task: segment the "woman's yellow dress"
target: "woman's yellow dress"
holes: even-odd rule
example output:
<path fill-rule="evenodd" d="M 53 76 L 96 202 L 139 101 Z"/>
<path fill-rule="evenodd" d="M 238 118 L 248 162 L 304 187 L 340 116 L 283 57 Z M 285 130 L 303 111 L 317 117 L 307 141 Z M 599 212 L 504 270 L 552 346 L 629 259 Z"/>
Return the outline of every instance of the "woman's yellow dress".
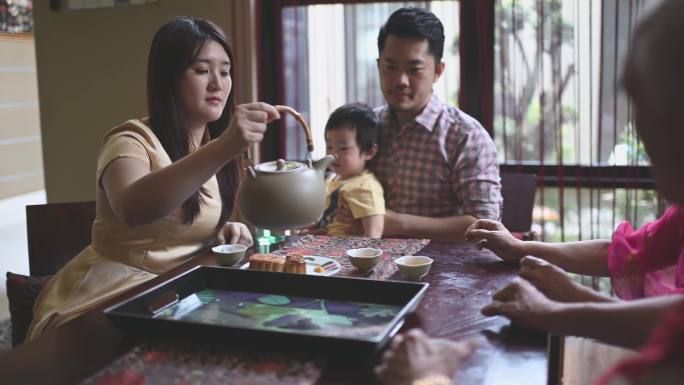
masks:
<path fill-rule="evenodd" d="M 172 163 L 155 134 L 141 120 L 131 120 L 107 132 L 98 155 L 96 198 L 96 216 L 92 228 L 92 243 L 68 263 L 52 278 L 36 300 L 33 320 L 27 335 L 27 340 L 34 338 L 47 329 L 55 327 L 97 306 L 107 300 L 184 262 L 193 254 L 213 241 L 221 211 L 221 201 L 216 177 L 212 177 L 203 186 L 209 195 L 202 198 L 200 214 L 190 227 L 182 223 L 182 212 L 180 208 L 164 218 L 149 224 L 133 228 L 128 226 L 115 215 L 99 182 L 103 171 L 113 160 L 124 157 L 137 159 L 148 163 L 152 172 Z"/>

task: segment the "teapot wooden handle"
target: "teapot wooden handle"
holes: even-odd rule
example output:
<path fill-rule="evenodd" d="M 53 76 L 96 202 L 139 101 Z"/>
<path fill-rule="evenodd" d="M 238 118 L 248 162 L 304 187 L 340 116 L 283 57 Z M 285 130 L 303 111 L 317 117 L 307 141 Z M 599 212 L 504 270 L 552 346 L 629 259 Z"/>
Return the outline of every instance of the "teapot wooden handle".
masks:
<path fill-rule="evenodd" d="M 304 129 L 306 137 L 307 148 L 308 152 L 313 152 L 314 150 L 313 140 L 310 128 L 299 112 L 288 106 L 280 105 L 276 105 L 275 108 L 280 112 L 286 112 L 292 114 L 295 119 Z"/>

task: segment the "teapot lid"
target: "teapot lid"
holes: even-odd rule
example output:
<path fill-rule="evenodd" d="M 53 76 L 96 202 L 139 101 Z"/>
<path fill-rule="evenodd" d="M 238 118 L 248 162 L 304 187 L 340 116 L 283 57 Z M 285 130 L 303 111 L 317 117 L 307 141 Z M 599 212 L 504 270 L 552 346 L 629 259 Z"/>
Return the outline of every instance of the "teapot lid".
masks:
<path fill-rule="evenodd" d="M 255 166 L 256 170 L 260 172 L 273 173 L 278 173 L 300 171 L 306 168 L 306 164 L 300 162 L 292 161 L 285 161 L 281 159 L 276 160 L 278 161 L 272 161 L 259 164 Z"/>

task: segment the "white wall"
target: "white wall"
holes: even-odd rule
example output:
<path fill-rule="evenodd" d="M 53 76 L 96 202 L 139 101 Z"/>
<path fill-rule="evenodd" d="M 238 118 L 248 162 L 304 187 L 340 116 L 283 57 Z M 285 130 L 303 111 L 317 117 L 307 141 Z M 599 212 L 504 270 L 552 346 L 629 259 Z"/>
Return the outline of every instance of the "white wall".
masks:
<path fill-rule="evenodd" d="M 35 62 L 34 38 L 28 34 L 8 34 L 0 33 L 0 199 L 44 189 L 43 168 L 40 132 L 38 95 Z"/>
<path fill-rule="evenodd" d="M 225 0 L 159 0 L 144 5 L 82 10 L 68 10 L 67 1 L 62 1 L 62 9 L 56 11 L 50 10 L 48 1 L 34 1 L 35 38 L 46 191 L 48 202 L 94 200 L 95 184 L 94 178 L 97 152 L 102 135 L 110 128 L 128 119 L 146 115 L 145 79 L 147 52 L 154 34 L 161 25 L 175 16 L 184 15 L 196 16 L 212 20 L 228 31 L 230 26 L 232 2 Z"/>

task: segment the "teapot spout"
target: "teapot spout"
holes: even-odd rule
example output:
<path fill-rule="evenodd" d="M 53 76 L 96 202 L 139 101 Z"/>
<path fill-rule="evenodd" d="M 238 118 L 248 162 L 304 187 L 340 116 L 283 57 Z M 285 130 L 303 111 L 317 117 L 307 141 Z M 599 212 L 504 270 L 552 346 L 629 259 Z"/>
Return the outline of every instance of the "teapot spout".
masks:
<path fill-rule="evenodd" d="M 313 168 L 318 172 L 324 172 L 326 168 L 332 164 L 336 159 L 337 158 L 333 155 L 326 155 L 326 156 L 313 163 Z"/>

